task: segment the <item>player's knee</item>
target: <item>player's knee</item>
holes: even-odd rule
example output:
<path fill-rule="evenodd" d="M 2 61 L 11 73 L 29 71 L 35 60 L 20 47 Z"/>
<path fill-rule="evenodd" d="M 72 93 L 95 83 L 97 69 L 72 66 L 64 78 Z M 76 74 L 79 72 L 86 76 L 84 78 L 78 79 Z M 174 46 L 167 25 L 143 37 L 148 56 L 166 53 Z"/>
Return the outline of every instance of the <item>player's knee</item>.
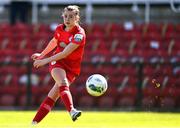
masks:
<path fill-rule="evenodd" d="M 58 96 L 57 94 L 56 96 L 54 95 L 48 94 L 49 99 L 50 98 L 55 102 L 57 100 Z"/>
<path fill-rule="evenodd" d="M 57 82 L 57 83 L 59 87 L 62 86 L 69 86 L 69 84 L 67 78 L 62 79 L 61 81 Z"/>
<path fill-rule="evenodd" d="M 49 97 L 55 101 L 57 100 L 59 96 L 58 92 L 49 92 L 48 94 L 48 98 Z"/>

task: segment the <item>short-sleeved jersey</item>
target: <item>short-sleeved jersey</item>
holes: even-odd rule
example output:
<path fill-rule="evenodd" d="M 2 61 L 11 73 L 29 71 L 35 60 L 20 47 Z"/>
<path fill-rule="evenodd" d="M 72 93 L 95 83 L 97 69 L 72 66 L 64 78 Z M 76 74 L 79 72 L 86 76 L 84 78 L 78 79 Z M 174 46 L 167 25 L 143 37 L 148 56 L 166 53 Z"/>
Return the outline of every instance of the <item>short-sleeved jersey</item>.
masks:
<path fill-rule="evenodd" d="M 79 45 L 80 46 L 76 49 L 69 55 L 65 58 L 57 61 L 56 63 L 63 64 L 65 66 L 65 70 L 68 70 L 73 73 L 77 75 L 79 75 L 80 71 L 81 64 L 84 51 L 85 41 L 86 43 L 86 37 L 84 29 L 82 27 L 78 26 L 73 27 L 69 32 L 65 31 L 65 26 L 64 24 L 60 24 L 56 29 L 55 31 L 54 38 L 58 40 L 56 51 L 55 53 L 58 53 L 63 51 L 66 46 L 70 43 L 74 43 Z M 51 62 L 51 65 L 55 63 L 54 62 Z"/>

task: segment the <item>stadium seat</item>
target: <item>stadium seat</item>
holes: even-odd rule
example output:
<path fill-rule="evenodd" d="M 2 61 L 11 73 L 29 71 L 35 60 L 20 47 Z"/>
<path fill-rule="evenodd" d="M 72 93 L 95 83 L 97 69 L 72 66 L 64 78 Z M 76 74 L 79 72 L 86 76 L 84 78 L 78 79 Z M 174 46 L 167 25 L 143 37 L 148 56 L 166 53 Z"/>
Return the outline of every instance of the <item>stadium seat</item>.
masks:
<path fill-rule="evenodd" d="M 33 86 L 31 92 L 32 90 L 31 94 L 32 92 L 32 98 L 31 96 L 32 100 L 32 104 L 36 106 L 39 106 L 44 99 L 46 96 L 47 98 L 48 93 L 52 87 L 53 86 L 42 86 L 44 87 L 38 86 Z M 26 92 L 24 94 L 28 93 L 27 92 L 27 89 Z"/>
<path fill-rule="evenodd" d="M 11 34 L 9 34 L 5 33 L 7 34 L 2 34 L 2 36 L 5 36 L 1 38 L 0 41 L 0 49 L 3 50 L 12 50 L 16 47 L 15 46 L 13 42 L 13 38 Z"/>
<path fill-rule="evenodd" d="M 156 102 L 158 101 L 156 101 L 158 97 L 154 97 L 148 96 L 147 97 L 143 97 L 142 99 L 141 106 L 143 109 L 148 110 L 152 109 L 156 107 Z"/>
<path fill-rule="evenodd" d="M 44 32 L 39 32 L 41 33 L 37 33 L 33 36 L 31 41 L 33 50 L 40 51 L 42 51 L 46 46 L 50 40 L 50 35 L 48 33 Z"/>
<path fill-rule="evenodd" d="M 17 105 L 16 102 L 17 99 L 16 99 L 18 95 L 19 91 L 20 90 L 16 87 L 18 86 L 6 86 L 8 87 L 5 86 L 3 87 L 1 87 L 0 94 L 0 106 L 7 106 L 11 107 Z"/>
<path fill-rule="evenodd" d="M 149 33 L 152 33 L 150 32 L 155 33 L 158 35 L 159 33 L 160 35 L 162 31 L 160 26 L 157 24 L 151 23 L 147 23 L 149 24 L 141 24 L 142 28 L 142 32 L 143 36 L 149 35 Z"/>
<path fill-rule="evenodd" d="M 32 35 L 32 30 L 30 26 L 26 24 L 18 22 L 19 23 L 17 23 L 14 25 L 13 25 L 11 30 L 13 33 L 15 37 L 26 37 Z"/>
<path fill-rule="evenodd" d="M 33 30 L 32 30 L 34 34 L 35 34 L 43 32 L 47 33 L 51 32 L 49 25 L 43 24 L 35 24 L 29 27 L 33 28 Z"/>
<path fill-rule="evenodd" d="M 142 91 L 143 96 L 142 103 L 143 107 L 148 107 L 146 106 L 153 107 L 157 107 L 157 102 L 159 102 L 161 95 L 161 89 L 160 88 L 156 88 L 155 86 L 151 84 L 152 85 L 147 85 L 147 87 L 143 88 Z"/>
<path fill-rule="evenodd" d="M 107 26 L 107 32 L 109 36 L 109 38 L 118 38 L 122 31 L 123 31 L 123 27 L 122 24 L 114 23 L 110 24 Z"/>
<path fill-rule="evenodd" d="M 177 94 L 178 94 L 176 98 L 176 107 L 180 107 L 180 88 L 178 86 L 176 89 Z"/>
<path fill-rule="evenodd" d="M 18 106 L 21 107 L 25 107 L 27 105 L 27 101 L 30 102 L 31 107 L 35 106 L 36 105 L 38 104 L 35 104 L 35 97 L 33 96 L 32 95 L 31 100 L 27 100 L 27 94 L 24 94 L 18 97 Z"/>
<path fill-rule="evenodd" d="M 33 51 L 31 50 L 27 50 L 23 49 L 18 51 L 17 50 L 16 57 L 16 61 L 19 63 L 23 63 L 30 62 L 33 60 L 30 58 L 33 53 Z"/>
<path fill-rule="evenodd" d="M 7 106 L 11 107 L 15 105 L 16 99 L 16 97 L 10 94 L 3 94 L 5 95 L 1 95 L 0 98 L 0 106 L 6 106 L 7 108 Z"/>
<path fill-rule="evenodd" d="M 6 87 L 13 86 L 17 86 L 18 77 L 17 76 L 17 68 L 12 66 L 3 66 L 1 67 L 0 76 L 0 82 L 1 86 L 8 86 Z"/>
<path fill-rule="evenodd" d="M 131 108 L 132 106 L 133 108 L 136 102 L 137 93 L 137 89 L 135 85 L 131 85 L 129 86 L 125 86 L 125 87 L 121 89 L 119 87 L 118 93 L 119 91 L 119 95 L 117 101 L 117 106 L 120 107 L 129 107 Z"/>
<path fill-rule="evenodd" d="M 136 99 L 135 97 L 127 96 L 123 97 L 122 97 L 117 101 L 117 105 L 118 107 L 127 108 L 131 108 L 135 107 Z"/>
<path fill-rule="evenodd" d="M 76 95 L 74 92 L 73 96 L 76 96 L 72 99 L 74 99 L 75 104 L 79 106 L 80 108 L 81 106 L 84 107 L 88 109 L 90 107 L 94 107 L 96 102 L 95 100 L 96 99 L 92 97 L 94 96 L 90 96 L 87 92 L 85 85 L 83 86 L 81 86 L 77 87 L 76 85 Z"/>
<path fill-rule="evenodd" d="M 0 26 L 0 32 L 1 34 L 6 33 L 12 32 L 11 31 L 11 25 L 8 23 L 1 23 Z"/>
<path fill-rule="evenodd" d="M 171 110 L 175 107 L 176 103 L 176 100 L 174 98 L 170 97 L 164 97 L 160 99 L 159 105 L 161 109 Z"/>
<path fill-rule="evenodd" d="M 115 103 L 115 98 L 111 96 L 102 96 L 98 101 L 98 107 L 102 109 L 103 108 L 112 110 L 111 109 L 114 107 Z"/>
<path fill-rule="evenodd" d="M 104 33 L 105 31 L 103 30 L 105 30 L 103 25 L 97 24 L 95 23 L 89 26 L 91 29 L 90 28 L 91 31 L 88 36 L 92 37 L 91 36 L 94 38 L 103 38 Z M 91 33 L 91 34 L 90 35 L 90 33 Z"/>
<path fill-rule="evenodd" d="M 27 49 L 28 50 L 32 50 L 33 49 L 32 44 L 30 37 L 27 37 L 23 38 L 25 37 L 21 38 L 23 37 L 18 37 L 17 39 L 16 37 L 14 44 L 15 46 L 14 47 L 19 50 Z"/>
<path fill-rule="evenodd" d="M 88 109 L 93 108 L 95 104 L 94 98 L 93 97 L 89 95 L 90 96 L 87 95 L 85 96 L 83 96 L 78 99 L 78 103 L 79 107 L 84 107 L 82 108 Z"/>
<path fill-rule="evenodd" d="M 168 97 L 177 98 L 178 96 L 178 91 L 175 89 L 178 87 L 172 86 L 168 86 L 163 88 L 162 87 L 161 96 L 164 97 Z"/>
<path fill-rule="evenodd" d="M 106 92 L 101 96 L 98 98 L 97 103 L 98 107 L 100 108 L 113 109 L 111 108 L 115 107 L 116 100 L 118 96 L 119 91 L 118 93 L 117 88 L 117 87 L 109 82 L 108 83 L 108 88 Z"/>

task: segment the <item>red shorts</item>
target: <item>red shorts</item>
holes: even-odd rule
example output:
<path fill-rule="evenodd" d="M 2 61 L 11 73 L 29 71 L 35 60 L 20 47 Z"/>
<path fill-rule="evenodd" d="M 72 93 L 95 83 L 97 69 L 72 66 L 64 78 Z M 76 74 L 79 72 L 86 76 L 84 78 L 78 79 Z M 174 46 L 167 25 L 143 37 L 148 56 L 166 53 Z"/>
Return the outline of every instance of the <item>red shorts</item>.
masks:
<path fill-rule="evenodd" d="M 76 79 L 77 75 L 67 69 L 65 64 L 63 63 L 57 62 L 54 64 L 52 64 L 52 61 L 49 65 L 49 70 L 50 74 L 52 70 L 54 68 L 60 68 L 65 70 L 66 72 L 66 76 L 69 82 L 71 83 Z"/>

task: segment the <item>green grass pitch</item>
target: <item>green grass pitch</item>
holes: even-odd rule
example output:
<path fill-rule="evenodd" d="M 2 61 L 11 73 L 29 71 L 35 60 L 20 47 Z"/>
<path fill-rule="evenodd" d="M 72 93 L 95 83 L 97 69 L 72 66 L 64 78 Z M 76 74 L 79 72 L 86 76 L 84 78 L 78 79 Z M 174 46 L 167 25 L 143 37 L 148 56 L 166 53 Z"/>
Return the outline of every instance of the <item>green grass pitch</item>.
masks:
<path fill-rule="evenodd" d="M 0 111 L 0 128 L 180 128 L 180 113 L 167 113 L 145 112 L 109 112 L 87 111 L 83 111 L 82 115 L 76 122 L 72 122 L 70 117 L 68 113 L 65 111 L 53 111 L 49 113 L 49 115 L 44 118 L 41 123 L 36 126 L 31 127 L 31 121 L 34 115 L 35 115 L 35 111 Z"/>

